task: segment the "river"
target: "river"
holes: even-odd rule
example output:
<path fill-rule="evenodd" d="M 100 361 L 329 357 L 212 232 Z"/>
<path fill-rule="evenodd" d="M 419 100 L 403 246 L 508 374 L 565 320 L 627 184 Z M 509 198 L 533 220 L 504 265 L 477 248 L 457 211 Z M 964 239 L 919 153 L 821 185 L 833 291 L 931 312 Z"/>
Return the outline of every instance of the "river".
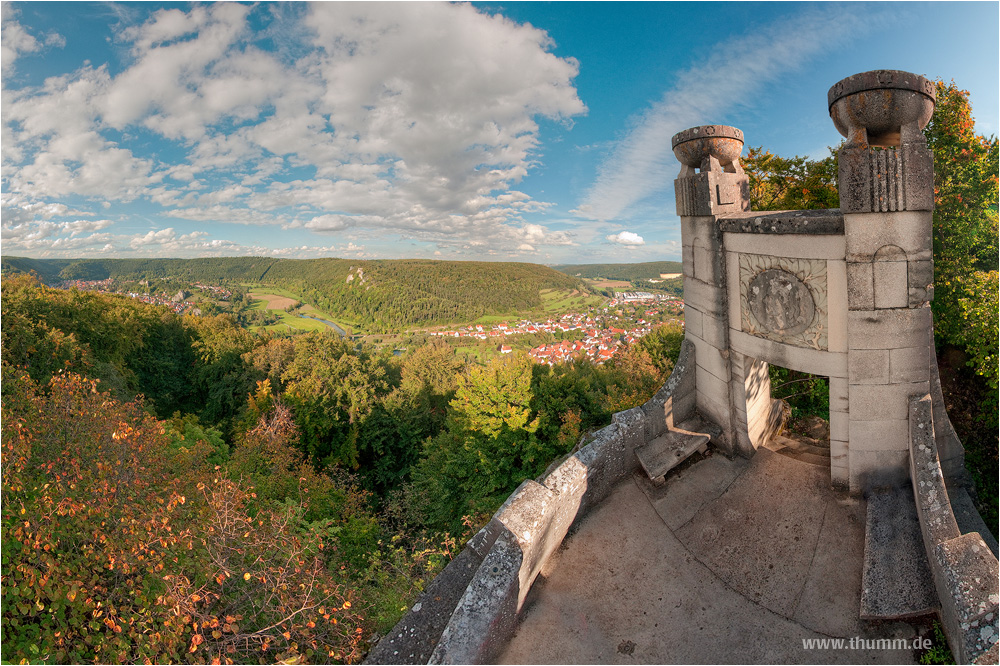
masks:
<path fill-rule="evenodd" d="M 299 315 L 300 317 L 317 321 L 326 325 L 333 329 L 337 333 L 342 336 L 346 336 L 347 335 L 346 331 L 337 325 L 333 323 L 323 319 L 306 315 Z"/>

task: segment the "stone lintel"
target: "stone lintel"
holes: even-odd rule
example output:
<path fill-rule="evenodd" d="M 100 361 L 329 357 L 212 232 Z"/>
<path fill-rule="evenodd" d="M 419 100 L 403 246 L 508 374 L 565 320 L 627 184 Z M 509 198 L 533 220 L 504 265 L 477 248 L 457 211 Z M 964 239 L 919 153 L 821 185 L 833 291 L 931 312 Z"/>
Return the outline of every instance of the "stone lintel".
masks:
<path fill-rule="evenodd" d="M 794 370 L 830 377 L 847 377 L 848 371 L 847 362 L 848 354 L 800 347 L 784 344 L 748 334 L 730 327 L 729 333 L 731 348 L 743 354 Z"/>
<path fill-rule="evenodd" d="M 810 235 L 842 235 L 844 231 L 844 217 L 839 209 L 826 209 L 822 210 L 778 211 L 759 212 L 755 210 L 723 215 L 718 221 L 718 227 L 723 232 L 750 234 L 787 234 Z"/>
<path fill-rule="evenodd" d="M 757 233 L 742 233 L 726 231 L 723 237 L 723 243 L 727 253 L 743 253 L 807 259 L 844 260 L 846 251 L 846 244 L 843 235 L 812 235 L 798 234 L 768 235 Z"/>

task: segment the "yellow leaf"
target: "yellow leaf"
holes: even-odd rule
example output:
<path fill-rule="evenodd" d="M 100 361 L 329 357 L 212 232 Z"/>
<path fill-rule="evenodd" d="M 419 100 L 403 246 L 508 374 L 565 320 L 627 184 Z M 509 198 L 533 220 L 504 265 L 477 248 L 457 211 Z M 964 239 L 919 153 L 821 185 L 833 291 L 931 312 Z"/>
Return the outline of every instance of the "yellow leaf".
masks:
<path fill-rule="evenodd" d="M 251 577 L 251 574 L 247 572 L 247 573 L 244 574 L 244 580 L 249 581 Z"/>
<path fill-rule="evenodd" d="M 343 605 L 343 608 L 346 609 L 351 608 L 351 604 L 352 605 L 350 601 L 345 601 Z"/>

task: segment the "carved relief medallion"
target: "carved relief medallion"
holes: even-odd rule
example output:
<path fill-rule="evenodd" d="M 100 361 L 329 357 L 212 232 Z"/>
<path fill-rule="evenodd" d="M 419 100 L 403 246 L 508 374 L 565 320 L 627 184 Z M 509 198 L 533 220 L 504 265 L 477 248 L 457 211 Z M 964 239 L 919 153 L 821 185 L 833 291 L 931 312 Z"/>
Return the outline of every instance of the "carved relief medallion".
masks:
<path fill-rule="evenodd" d="M 781 336 L 798 334 L 807 329 L 814 319 L 816 310 L 814 301 L 807 286 L 792 273 L 779 269 L 770 269 L 759 273 L 751 280 L 748 293 L 750 310 L 756 319 L 769 330 Z"/>
<path fill-rule="evenodd" d="M 739 270 L 741 305 L 741 328 L 745 333 L 791 345 L 821 350 L 828 349 L 827 269 L 825 260 L 800 259 L 740 253 L 739 258 Z"/>

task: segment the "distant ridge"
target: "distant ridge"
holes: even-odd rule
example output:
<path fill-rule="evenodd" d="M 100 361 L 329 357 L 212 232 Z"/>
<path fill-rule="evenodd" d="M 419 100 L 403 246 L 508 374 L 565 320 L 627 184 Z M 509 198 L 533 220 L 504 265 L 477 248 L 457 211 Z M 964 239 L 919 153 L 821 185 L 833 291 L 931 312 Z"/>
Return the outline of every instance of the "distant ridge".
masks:
<path fill-rule="evenodd" d="M 297 294 L 303 301 L 335 316 L 361 323 L 375 332 L 386 332 L 411 326 L 471 321 L 485 315 L 516 315 L 542 308 L 540 290 L 590 290 L 578 279 L 541 265 L 515 262 L 466 262 L 411 259 L 393 260 L 354 260 L 330 258 L 305 260 L 247 257 L 184 259 L 36 259 L 17 257 L 1 257 L 0 264 L 4 275 L 34 271 L 42 281 L 51 284 L 66 280 L 101 280 L 109 278 L 128 280 L 172 278 L 194 282 L 244 284 L 256 284 L 279 287 Z"/>
<path fill-rule="evenodd" d="M 601 278 L 625 280 L 643 280 L 651 278 L 659 278 L 660 274 L 682 273 L 682 263 L 674 261 L 656 261 L 657 262 L 560 265 L 554 265 L 553 269 L 574 277 L 589 278 Z"/>

